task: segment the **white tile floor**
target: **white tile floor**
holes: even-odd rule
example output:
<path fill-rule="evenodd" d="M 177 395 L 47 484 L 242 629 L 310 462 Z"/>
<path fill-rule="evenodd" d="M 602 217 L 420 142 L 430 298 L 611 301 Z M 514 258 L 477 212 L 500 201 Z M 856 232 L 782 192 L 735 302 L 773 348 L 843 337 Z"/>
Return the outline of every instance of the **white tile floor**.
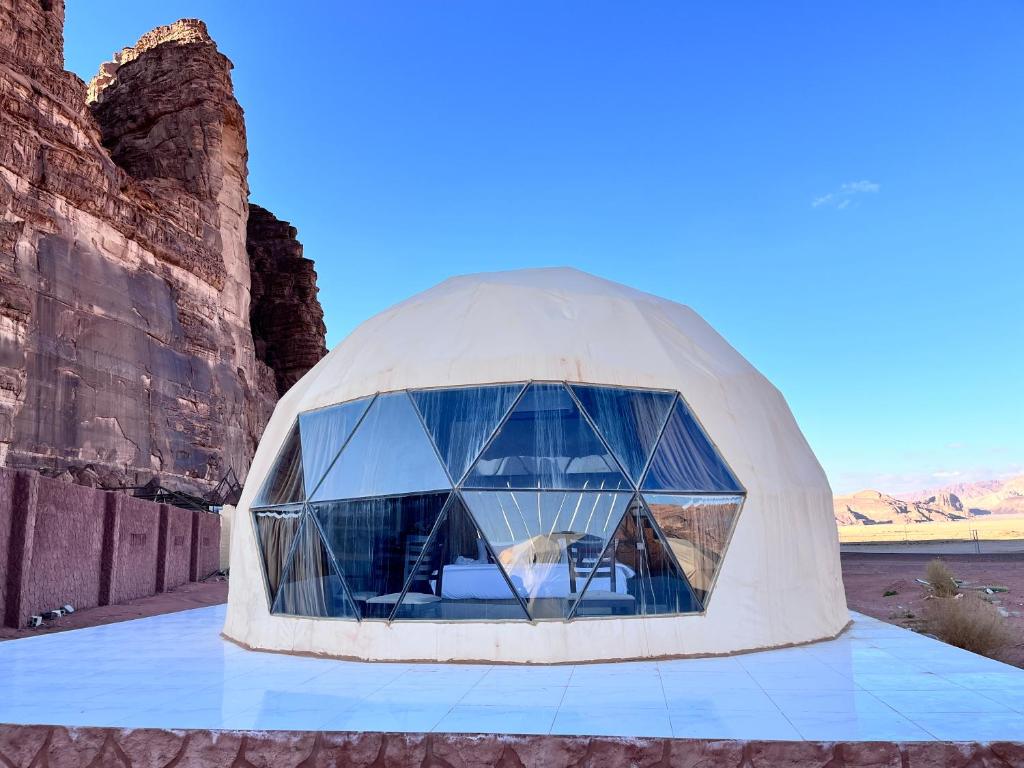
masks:
<path fill-rule="evenodd" d="M 839 639 L 808 646 L 725 658 L 551 667 L 468 665 L 370 664 L 245 651 L 219 638 L 225 607 L 218 606 L 123 623 L 0 643 L 0 722 L 169 728 L 426 731 L 760 739 L 852 740 L 1024 740 L 1024 671 L 946 645 L 854 613 L 855 625 Z"/>

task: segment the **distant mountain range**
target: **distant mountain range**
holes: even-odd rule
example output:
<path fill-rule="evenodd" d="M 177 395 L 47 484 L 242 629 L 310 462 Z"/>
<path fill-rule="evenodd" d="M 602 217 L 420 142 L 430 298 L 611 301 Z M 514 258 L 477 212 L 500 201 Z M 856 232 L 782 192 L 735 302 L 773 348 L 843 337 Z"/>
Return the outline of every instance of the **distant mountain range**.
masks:
<path fill-rule="evenodd" d="M 958 484 L 940 488 L 901 494 L 897 497 L 875 490 L 864 490 L 853 494 L 834 497 L 834 513 L 838 525 L 902 524 L 965 519 L 979 516 L 999 514 L 1024 514 L 1024 474 L 1004 480 L 992 480 Z"/>

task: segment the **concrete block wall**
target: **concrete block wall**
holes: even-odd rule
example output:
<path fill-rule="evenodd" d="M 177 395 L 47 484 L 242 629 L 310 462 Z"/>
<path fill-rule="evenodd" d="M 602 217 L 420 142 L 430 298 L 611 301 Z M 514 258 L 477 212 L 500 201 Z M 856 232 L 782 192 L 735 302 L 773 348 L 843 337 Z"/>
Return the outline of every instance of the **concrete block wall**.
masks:
<path fill-rule="evenodd" d="M 114 492 L 106 492 L 47 479 L 34 472 L 0 468 L 0 620 L 5 626 L 24 627 L 31 615 L 69 604 L 79 609 L 128 601 L 175 588 L 191 580 L 198 581 L 219 570 L 220 525 L 217 515 L 153 503 Z"/>

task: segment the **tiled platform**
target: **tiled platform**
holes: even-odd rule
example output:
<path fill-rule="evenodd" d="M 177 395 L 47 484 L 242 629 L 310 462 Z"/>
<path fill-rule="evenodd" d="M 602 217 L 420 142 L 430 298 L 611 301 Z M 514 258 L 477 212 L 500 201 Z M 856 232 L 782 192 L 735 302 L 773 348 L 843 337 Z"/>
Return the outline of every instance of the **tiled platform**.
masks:
<path fill-rule="evenodd" d="M 217 606 L 117 624 L 0 643 L 0 723 L 143 728 L 595 735 L 708 739 L 815 741 L 1024 741 L 1024 672 L 854 613 L 855 625 L 837 640 L 802 647 L 723 658 L 547 667 L 471 665 L 371 664 L 246 651 L 219 638 L 225 607 Z"/>

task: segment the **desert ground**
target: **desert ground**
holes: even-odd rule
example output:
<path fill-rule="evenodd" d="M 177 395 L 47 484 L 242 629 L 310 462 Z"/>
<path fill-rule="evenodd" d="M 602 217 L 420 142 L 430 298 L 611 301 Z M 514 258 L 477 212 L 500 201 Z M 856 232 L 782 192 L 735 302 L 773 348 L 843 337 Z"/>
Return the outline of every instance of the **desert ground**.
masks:
<path fill-rule="evenodd" d="M 841 544 L 868 543 L 909 543 L 925 541 L 964 542 L 974 542 L 975 537 L 982 542 L 982 551 L 985 552 L 985 543 L 1018 540 L 1024 549 L 1024 515 L 1012 514 L 981 516 L 963 520 L 916 523 L 908 525 L 885 524 L 873 525 L 841 525 L 838 529 Z"/>
<path fill-rule="evenodd" d="M 842 567 L 848 604 L 851 609 L 900 626 L 915 629 L 921 629 L 921 615 L 929 593 L 927 588 L 917 583 L 915 579 L 924 577 L 925 567 L 935 554 L 885 554 L 843 552 Z M 1017 641 L 997 656 L 1000 660 L 1024 668 L 1024 554 L 1017 553 L 972 555 L 942 555 L 941 558 L 956 578 L 966 581 L 965 587 L 992 585 L 1006 587 L 1009 591 L 987 596 L 1010 614 L 1005 619 Z"/>

